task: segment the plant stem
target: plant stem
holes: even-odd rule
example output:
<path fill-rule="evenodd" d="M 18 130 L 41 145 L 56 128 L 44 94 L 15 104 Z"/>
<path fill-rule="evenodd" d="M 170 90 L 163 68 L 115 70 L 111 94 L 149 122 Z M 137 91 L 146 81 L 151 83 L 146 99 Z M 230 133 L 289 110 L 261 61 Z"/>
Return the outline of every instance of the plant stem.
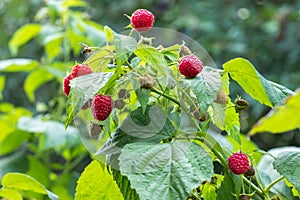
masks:
<path fill-rule="evenodd" d="M 256 193 L 264 199 L 265 196 L 264 191 L 263 191 L 254 184 L 249 180 L 245 177 L 243 175 L 242 178 L 245 183 L 246 183 L 256 191 Z"/>
<path fill-rule="evenodd" d="M 284 176 L 280 176 L 280 177 L 271 182 L 266 188 L 265 191 L 268 193 L 271 188 L 276 184 L 283 179 L 284 179 Z"/>
<path fill-rule="evenodd" d="M 154 88 L 151 88 L 150 90 L 155 93 L 160 95 L 172 101 L 178 105 L 180 106 L 180 104 L 178 100 L 166 94 L 161 91 L 158 90 Z"/>

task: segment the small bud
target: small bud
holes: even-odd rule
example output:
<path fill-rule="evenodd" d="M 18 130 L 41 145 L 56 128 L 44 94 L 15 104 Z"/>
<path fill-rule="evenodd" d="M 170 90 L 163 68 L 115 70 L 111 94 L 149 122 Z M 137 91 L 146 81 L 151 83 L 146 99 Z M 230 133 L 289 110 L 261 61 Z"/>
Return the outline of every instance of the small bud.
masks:
<path fill-rule="evenodd" d="M 251 200 L 251 196 L 250 196 L 246 194 L 241 194 L 238 199 L 239 200 Z"/>
<path fill-rule="evenodd" d="M 179 58 L 180 57 L 187 55 L 191 55 L 192 53 L 188 47 L 184 45 L 183 44 L 180 48 L 179 54 Z"/>
<path fill-rule="evenodd" d="M 237 112 L 241 111 L 247 108 L 249 104 L 246 100 L 242 99 L 239 97 L 235 100 L 234 104 L 235 102 L 235 107 Z"/>
<path fill-rule="evenodd" d="M 89 136 L 92 137 L 96 137 L 102 132 L 102 128 L 100 124 L 95 123 L 91 121 L 89 127 Z"/>
<path fill-rule="evenodd" d="M 125 104 L 126 103 L 122 100 L 116 100 L 114 103 L 114 107 L 120 110 L 124 108 Z"/>
<path fill-rule="evenodd" d="M 217 93 L 217 97 L 215 101 L 215 102 L 219 104 L 227 104 L 228 98 L 227 93 L 226 95 L 225 91 L 221 90 Z"/>
<path fill-rule="evenodd" d="M 140 79 L 140 87 L 146 89 L 151 89 L 154 85 L 154 81 L 153 77 L 149 75 L 144 75 L 146 76 L 142 76 Z"/>
<path fill-rule="evenodd" d="M 251 164 L 248 169 L 245 173 L 244 175 L 250 177 L 255 175 L 255 170 L 253 166 Z"/>

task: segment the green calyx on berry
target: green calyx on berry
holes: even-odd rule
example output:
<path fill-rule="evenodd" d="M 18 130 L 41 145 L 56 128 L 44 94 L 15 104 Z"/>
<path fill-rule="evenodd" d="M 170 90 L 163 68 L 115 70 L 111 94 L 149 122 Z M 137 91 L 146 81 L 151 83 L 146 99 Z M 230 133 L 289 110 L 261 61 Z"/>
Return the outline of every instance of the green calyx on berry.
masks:
<path fill-rule="evenodd" d="M 201 61 L 194 55 L 189 55 L 182 57 L 179 62 L 178 66 L 180 73 L 186 77 L 187 78 L 193 78 L 199 74 L 202 70 L 203 69 L 203 65 Z"/>
<path fill-rule="evenodd" d="M 91 108 L 93 116 L 96 120 L 103 121 L 106 119 L 107 119 L 111 112 L 113 107 L 113 103 L 112 99 L 109 95 L 105 95 L 99 94 L 95 96 L 92 102 Z"/>
<path fill-rule="evenodd" d="M 131 23 L 134 29 L 139 32 L 144 32 L 149 30 L 152 28 L 154 21 L 154 15 L 149 11 L 145 9 L 139 9 L 134 12 L 133 13 L 130 19 L 131 21 Z"/>
<path fill-rule="evenodd" d="M 239 152 L 231 155 L 228 159 L 228 166 L 231 171 L 235 174 L 238 175 L 246 173 L 250 165 L 249 166 L 249 161 L 247 155 L 243 153 Z"/>

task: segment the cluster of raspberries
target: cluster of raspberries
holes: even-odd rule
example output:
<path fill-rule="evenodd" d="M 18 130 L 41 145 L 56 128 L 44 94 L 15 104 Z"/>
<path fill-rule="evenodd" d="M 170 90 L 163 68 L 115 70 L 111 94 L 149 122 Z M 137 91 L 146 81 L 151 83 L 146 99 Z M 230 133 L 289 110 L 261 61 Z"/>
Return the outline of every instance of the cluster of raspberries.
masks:
<path fill-rule="evenodd" d="M 107 95 L 97 94 L 92 101 L 91 107 L 92 113 L 94 118 L 100 121 L 102 121 L 106 119 L 110 114 L 112 110 L 113 104 L 112 98 L 108 95 Z M 64 78 L 63 83 L 63 90 L 66 96 L 69 96 L 70 90 L 71 89 L 70 84 L 69 86 L 71 80 L 80 76 L 93 73 L 92 72 L 92 70 L 88 65 L 84 64 L 76 64 L 72 69 L 71 74 L 68 75 Z"/>
<path fill-rule="evenodd" d="M 91 107 L 92 113 L 94 118 L 100 121 L 105 120 L 110 114 L 112 110 L 113 104 L 112 98 L 107 95 L 98 94 L 94 98 L 92 102 Z M 142 32 L 150 30 L 152 28 L 154 21 L 154 15 L 149 11 L 145 9 L 138 9 L 131 15 L 130 19 L 132 27 L 138 32 Z M 178 65 L 179 70 L 181 74 L 188 78 L 193 78 L 202 71 L 203 67 L 202 63 L 196 56 L 191 54 L 192 55 L 187 55 L 181 58 Z M 64 78 L 63 83 L 63 90 L 66 96 L 69 96 L 70 90 L 71 89 L 70 85 L 70 81 L 75 78 L 88 74 L 92 73 L 92 69 L 88 65 L 84 64 L 76 64 L 72 69 L 71 73 Z"/>

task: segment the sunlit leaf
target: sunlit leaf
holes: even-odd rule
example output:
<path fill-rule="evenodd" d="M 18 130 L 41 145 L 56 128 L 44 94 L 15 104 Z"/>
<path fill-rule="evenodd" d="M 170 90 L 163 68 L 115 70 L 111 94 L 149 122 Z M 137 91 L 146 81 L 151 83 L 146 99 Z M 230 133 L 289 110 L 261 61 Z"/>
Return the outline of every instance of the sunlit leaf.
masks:
<path fill-rule="evenodd" d="M 39 66 L 39 62 L 36 61 L 36 60 L 21 58 L 14 58 L 16 59 L 1 60 L 0 63 L 0 71 L 14 72 L 23 71 L 30 71 L 34 69 Z"/>
<path fill-rule="evenodd" d="M 258 72 L 256 70 L 252 64 L 248 60 L 241 58 L 235 58 L 225 63 L 223 66 L 224 70 L 229 73 L 231 78 L 237 82 L 251 97 L 264 104 L 268 106 L 272 107 L 279 104 L 282 104 L 284 100 L 289 94 L 293 94 L 293 92 L 283 86 L 270 81 L 266 79 Z"/>
<path fill-rule="evenodd" d="M 87 166 L 81 175 L 78 181 L 77 188 L 76 186 L 75 200 L 81 200 L 102 199 L 106 199 L 123 200 L 123 197 L 116 183 L 113 179 L 112 175 L 108 172 L 106 167 L 105 166 L 101 166 L 99 162 L 95 160 L 94 160 Z"/>
<path fill-rule="evenodd" d="M 33 38 L 37 35 L 38 35 L 41 30 L 42 26 L 38 24 L 26 24 L 17 30 L 14 34 L 12 38 L 9 42 L 9 48 L 13 55 L 16 55 L 18 52 L 19 47 L 23 45 Z"/>
<path fill-rule="evenodd" d="M 261 132 L 280 133 L 292 130 L 300 127 L 300 122 L 298 117 L 300 108 L 300 91 L 294 95 L 287 98 L 285 104 L 276 107 L 272 110 L 266 116 L 261 119 L 255 124 L 250 132 L 252 135 L 256 133 Z"/>
<path fill-rule="evenodd" d="M 1 188 L 0 191 L 0 197 L 4 197 L 6 199 L 11 200 L 9 199 L 16 200 L 23 200 L 22 196 L 21 195 L 17 190 L 13 189 L 5 188 Z"/>
<path fill-rule="evenodd" d="M 61 53 L 62 47 L 63 38 L 63 34 L 61 33 L 55 33 L 57 34 L 52 34 L 46 37 L 44 40 L 45 49 L 47 57 L 50 60 L 52 60 Z"/>
<path fill-rule="evenodd" d="M 30 101 L 33 102 L 35 99 L 35 91 L 44 84 L 55 78 L 53 74 L 48 72 L 46 69 L 42 68 L 39 69 L 34 71 L 28 75 L 25 81 L 24 85 L 24 89 Z"/>
<path fill-rule="evenodd" d="M 17 173 L 7 173 L 2 179 L 2 183 L 1 183 L 4 188 L 14 189 L 18 190 L 31 191 L 36 193 L 43 194 L 47 195 L 51 200 L 58 200 L 58 197 L 54 194 L 46 189 L 44 185 L 43 185 L 35 179 L 25 174 Z"/>
<path fill-rule="evenodd" d="M 3 97 L 2 94 L 3 89 L 4 91 L 5 83 L 5 76 L 0 76 L 0 99 L 1 101 Z"/>

